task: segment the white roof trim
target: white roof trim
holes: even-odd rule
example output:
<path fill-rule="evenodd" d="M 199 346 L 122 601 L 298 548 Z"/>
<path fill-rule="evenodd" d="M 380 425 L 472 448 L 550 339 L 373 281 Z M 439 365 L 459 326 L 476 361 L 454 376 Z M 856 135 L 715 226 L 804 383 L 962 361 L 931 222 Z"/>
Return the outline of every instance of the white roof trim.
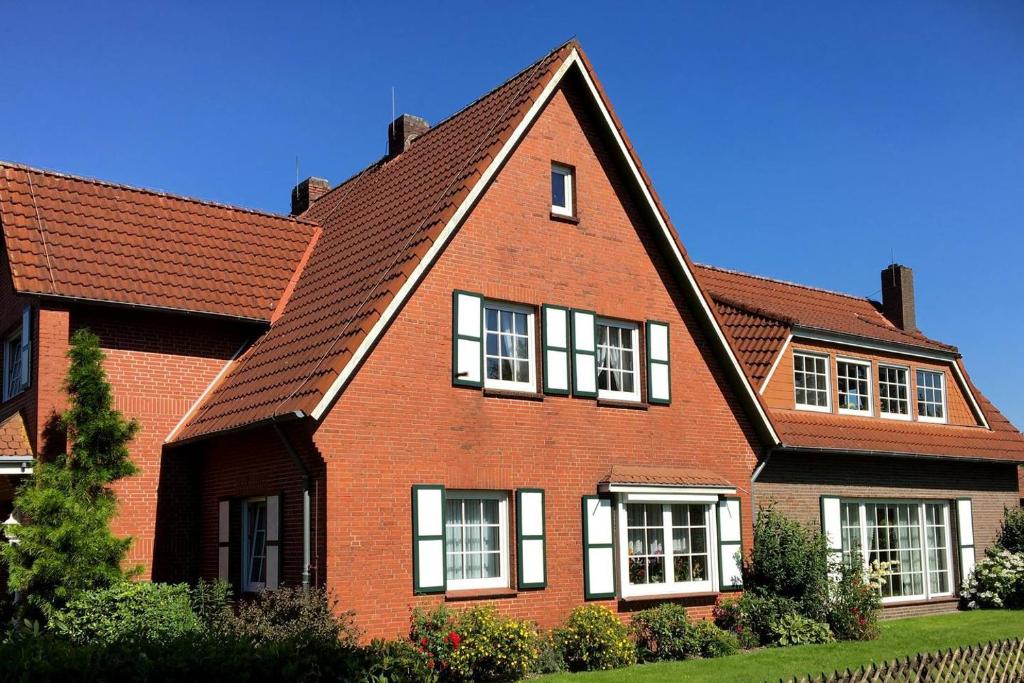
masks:
<path fill-rule="evenodd" d="M 783 345 L 777 355 L 768 372 L 762 381 L 759 392 L 762 396 L 765 390 L 791 343 L 794 336 L 790 333 L 786 338 Z"/>
<path fill-rule="evenodd" d="M 33 473 L 34 458 L 30 456 L 0 456 L 0 475 L 27 475 Z"/>
<path fill-rule="evenodd" d="M 598 485 L 598 490 L 603 493 L 649 494 L 654 495 L 662 494 L 685 495 L 730 495 L 736 493 L 736 488 L 728 485 L 714 486 L 668 485 L 634 484 L 604 482 Z"/>
<path fill-rule="evenodd" d="M 573 66 L 578 67 L 621 153 L 641 190 L 693 292 L 697 295 L 700 307 L 715 333 L 721 346 L 774 444 L 778 445 L 780 441 L 750 381 L 734 353 L 673 236 L 610 115 L 577 50 L 573 50 L 546 85 L 527 113 L 469 193 L 420 262 L 376 322 L 324 396 L 312 411 L 311 416 L 317 420 L 321 419 L 345 385 L 442 251 L 458 227 L 540 113 L 563 78 Z"/>

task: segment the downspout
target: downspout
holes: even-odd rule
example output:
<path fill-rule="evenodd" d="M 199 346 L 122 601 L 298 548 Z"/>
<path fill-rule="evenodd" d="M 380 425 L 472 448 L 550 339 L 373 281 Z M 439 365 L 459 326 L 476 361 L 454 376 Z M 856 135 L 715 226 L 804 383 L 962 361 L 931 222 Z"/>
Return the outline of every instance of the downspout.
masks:
<path fill-rule="evenodd" d="M 751 477 L 751 492 L 752 520 L 756 521 L 757 514 L 756 495 L 756 484 L 759 477 L 769 463 L 773 450 L 771 449 L 766 449 L 766 453 L 764 459 L 755 469 Z"/>
<path fill-rule="evenodd" d="M 306 464 L 296 451 L 280 427 L 275 417 L 272 422 L 274 429 L 286 450 L 298 466 L 303 475 L 303 549 L 302 584 L 303 590 L 308 590 L 310 585 L 311 565 L 311 504 L 310 495 L 312 476 Z"/>

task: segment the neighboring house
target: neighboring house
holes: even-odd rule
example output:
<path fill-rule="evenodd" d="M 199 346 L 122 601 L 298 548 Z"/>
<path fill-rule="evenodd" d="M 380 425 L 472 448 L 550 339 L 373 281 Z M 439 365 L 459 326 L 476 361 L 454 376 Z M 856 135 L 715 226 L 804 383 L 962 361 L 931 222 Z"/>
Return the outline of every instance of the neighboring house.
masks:
<path fill-rule="evenodd" d="M 225 578 L 242 592 L 292 585 L 326 585 L 371 637 L 404 633 L 412 606 L 493 600 L 505 611 L 552 626 L 587 599 L 625 613 L 671 597 L 705 617 L 722 594 L 739 587 L 736 551 L 750 548 L 753 506 L 769 493 L 795 500 L 804 489 L 790 479 L 767 491 L 791 443 L 774 424 L 786 412 L 761 393 L 772 357 L 753 359 L 730 315 L 705 294 L 710 275 L 691 264 L 584 53 L 572 40 L 436 126 L 404 114 L 388 127 L 389 154 L 334 188 L 314 177 L 292 189 L 292 217 L 277 216 L 6 164 L 0 166 L 0 214 L 5 240 L 1 320 L 7 341 L 0 445 L 19 469 L 61 451 L 65 444 L 53 418 L 64 406 L 60 390 L 71 332 L 86 326 L 101 336 L 118 407 L 144 427 L 131 450 L 141 474 L 120 483 L 116 531 L 135 537 L 131 561 L 143 563 L 153 579 Z M 1003 463 L 984 475 L 953 459 L 964 471 L 945 500 L 972 495 L 975 514 L 993 518 L 1006 497 Z M 831 454 L 827 463 L 816 450 L 803 474 L 844 475 L 854 455 Z M 778 347 L 788 338 L 787 323 L 764 322 L 764 328 Z M 0 470 L 0 499 L 7 500 L 20 471 Z M 951 378 L 942 396 L 943 414 L 954 415 Z M 892 483 L 909 488 L 922 468 L 911 468 Z M 990 539 L 991 524 L 978 521 L 979 542 Z M 913 424 L 906 427 L 963 430 L 954 426 Z M 1007 442 L 1021 437 L 1000 421 Z M 752 474 L 758 469 L 757 501 L 752 495 Z M 971 488 L 971 476 L 992 484 Z"/>
<path fill-rule="evenodd" d="M 882 594 L 889 615 L 955 609 L 959 583 L 996 536 L 1004 508 L 1018 505 L 1018 464 L 1024 460 L 1024 437 L 972 384 L 957 348 L 928 338 L 917 329 L 912 270 L 895 264 L 881 273 L 881 302 L 707 266 L 697 266 L 698 279 L 714 300 L 726 330 L 746 372 L 766 404 L 781 443 L 769 449 L 755 474 L 752 487 L 757 506 L 772 502 L 789 515 L 823 527 L 837 556 L 858 552 L 865 561 L 899 561 Z"/>

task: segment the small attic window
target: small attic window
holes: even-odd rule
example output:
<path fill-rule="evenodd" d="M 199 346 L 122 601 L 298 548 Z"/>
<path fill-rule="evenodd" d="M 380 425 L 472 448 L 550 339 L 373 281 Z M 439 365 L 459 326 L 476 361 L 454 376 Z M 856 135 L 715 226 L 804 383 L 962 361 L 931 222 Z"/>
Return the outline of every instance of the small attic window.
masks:
<path fill-rule="evenodd" d="M 552 163 L 551 172 L 551 213 L 556 216 L 575 217 L 574 196 L 574 171 L 572 167 L 557 163 Z"/>

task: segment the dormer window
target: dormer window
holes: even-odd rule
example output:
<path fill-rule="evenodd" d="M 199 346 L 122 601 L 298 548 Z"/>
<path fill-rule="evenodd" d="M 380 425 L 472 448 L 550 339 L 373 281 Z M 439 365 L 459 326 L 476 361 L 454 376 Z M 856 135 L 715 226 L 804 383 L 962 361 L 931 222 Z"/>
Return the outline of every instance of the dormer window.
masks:
<path fill-rule="evenodd" d="M 795 404 L 798 409 L 826 412 L 831 412 L 829 374 L 828 370 L 829 362 L 829 357 L 825 355 L 799 351 L 794 351 L 794 376 Z"/>
<path fill-rule="evenodd" d="M 837 381 L 839 408 L 839 412 L 843 414 L 868 415 L 872 414 L 871 399 L 871 366 L 870 362 L 848 359 L 837 359 Z"/>
<path fill-rule="evenodd" d="M 942 372 L 918 369 L 916 372 L 917 392 L 918 419 L 923 422 L 933 422 L 942 423 L 946 422 L 946 414 L 944 376 Z"/>
<path fill-rule="evenodd" d="M 909 369 L 905 367 L 879 364 L 878 369 L 879 378 L 878 383 L 880 410 L 881 417 L 906 420 L 911 420 L 909 394 Z"/>
<path fill-rule="evenodd" d="M 551 213 L 556 216 L 575 217 L 574 196 L 574 173 L 572 167 L 554 162 L 551 168 Z"/>

